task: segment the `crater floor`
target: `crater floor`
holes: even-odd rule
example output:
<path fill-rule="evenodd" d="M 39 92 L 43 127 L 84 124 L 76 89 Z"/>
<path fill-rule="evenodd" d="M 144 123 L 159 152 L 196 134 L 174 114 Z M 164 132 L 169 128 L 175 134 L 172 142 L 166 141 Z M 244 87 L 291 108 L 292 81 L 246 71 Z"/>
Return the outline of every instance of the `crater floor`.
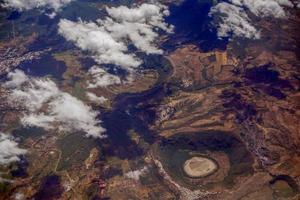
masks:
<path fill-rule="evenodd" d="M 193 157 L 185 162 L 183 166 L 183 169 L 186 174 L 191 177 L 194 178 L 204 177 L 209 175 L 213 173 L 217 170 L 217 166 L 214 161 L 208 158 L 202 157 L 196 156 L 198 157 Z"/>

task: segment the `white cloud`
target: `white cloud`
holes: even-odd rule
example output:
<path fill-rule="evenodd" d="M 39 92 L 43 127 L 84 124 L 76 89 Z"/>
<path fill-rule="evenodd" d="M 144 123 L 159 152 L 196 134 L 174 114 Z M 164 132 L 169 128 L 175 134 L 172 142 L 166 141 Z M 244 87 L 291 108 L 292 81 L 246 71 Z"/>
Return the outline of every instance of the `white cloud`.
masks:
<path fill-rule="evenodd" d="M 1 177 L 0 178 L 0 183 L 4 182 L 5 183 L 13 183 L 13 181 L 12 180 Z"/>
<path fill-rule="evenodd" d="M 8 98 L 11 103 L 24 107 L 27 111 L 21 121 L 26 126 L 35 126 L 42 127 L 48 130 L 57 128 L 61 131 L 84 131 L 87 136 L 98 137 L 103 137 L 105 129 L 100 126 L 101 121 L 97 119 L 99 113 L 93 110 L 78 99 L 65 92 L 61 91 L 51 79 L 33 78 L 29 79 L 27 76 L 28 82 L 11 89 Z"/>
<path fill-rule="evenodd" d="M 235 36 L 249 38 L 254 39 L 258 39 L 260 36 L 259 32 L 251 23 L 250 19 L 242 8 L 225 2 L 222 2 L 213 7 L 210 12 L 210 15 L 218 15 L 220 21 L 218 25 L 218 37 L 222 38 L 223 37 L 227 37 L 231 35 L 231 34 Z"/>
<path fill-rule="evenodd" d="M 210 15 L 219 18 L 217 26 L 218 28 L 218 35 L 220 38 L 227 37 L 231 35 L 239 37 L 243 37 L 251 39 L 260 39 L 260 31 L 253 25 L 251 20 L 247 13 L 250 12 L 259 18 L 268 17 L 281 18 L 279 19 L 287 18 L 287 12 L 285 11 L 286 7 L 294 7 L 293 3 L 289 0 L 235 0 L 231 0 L 228 2 L 222 2 L 211 8 Z"/>
<path fill-rule="evenodd" d="M 110 85 L 121 84 L 121 79 L 117 76 L 110 74 L 104 70 L 97 66 L 93 66 L 89 71 L 88 73 L 91 75 L 92 79 L 91 81 L 88 81 L 88 88 L 106 87 Z"/>
<path fill-rule="evenodd" d="M 25 199 L 25 195 L 22 193 L 19 192 L 14 195 L 14 200 L 24 200 Z"/>
<path fill-rule="evenodd" d="M 108 99 L 102 96 L 99 97 L 93 93 L 89 92 L 86 93 L 86 94 L 90 101 L 100 104 L 101 104 L 105 103 Z"/>
<path fill-rule="evenodd" d="M 284 9 L 284 6 L 288 7 L 292 7 L 294 6 L 292 2 L 288 0 L 258 0 L 260 1 L 254 0 L 231 0 L 232 3 L 237 5 L 240 6 L 244 6 L 249 9 L 252 13 L 259 17 L 267 17 L 284 18 L 286 17 L 286 13 Z"/>
<path fill-rule="evenodd" d="M 53 125 L 54 122 L 56 121 L 54 116 L 50 116 L 43 113 L 38 114 L 32 113 L 30 114 L 26 114 L 21 120 L 22 124 L 25 126 L 32 126 L 41 127 L 47 130 L 50 130 L 54 128 Z"/>
<path fill-rule="evenodd" d="M 101 137 L 101 134 L 106 130 L 99 126 L 98 126 L 100 122 L 97 118 L 98 112 L 94 111 L 88 106 L 83 103 L 83 102 L 72 96 L 67 93 L 65 93 L 59 97 L 54 101 L 50 102 L 51 115 L 56 117 L 57 121 L 61 121 L 63 124 L 62 129 L 77 130 L 81 130 L 86 132 L 88 136 L 97 137 Z"/>
<path fill-rule="evenodd" d="M 299 0 L 295 2 L 296 4 L 296 8 L 300 9 L 300 1 Z"/>
<path fill-rule="evenodd" d="M 149 54 L 153 53 L 156 54 L 161 54 L 162 50 L 158 49 L 154 44 L 154 40 L 158 37 L 158 33 L 152 30 L 155 27 L 160 28 L 168 33 L 172 33 L 173 28 L 164 22 L 164 16 L 170 15 L 169 14 L 168 8 L 162 5 L 147 4 L 143 4 L 136 8 L 129 8 L 125 6 L 121 6 L 116 8 L 106 8 L 107 12 L 112 19 L 107 18 L 106 20 L 100 20 L 100 24 L 101 24 L 112 34 L 114 38 L 120 39 L 125 38 L 123 39 L 129 38 L 136 47 L 142 51 Z"/>
<path fill-rule="evenodd" d="M 138 181 L 142 175 L 144 175 L 148 170 L 148 169 L 146 166 L 141 169 L 127 172 L 125 175 L 126 178 L 134 179 L 134 180 Z"/>
<path fill-rule="evenodd" d="M 125 67 L 126 68 L 133 67 L 137 67 L 141 62 L 132 54 L 127 54 L 127 46 L 123 42 L 115 40 L 112 36 L 101 27 L 95 23 L 91 22 L 81 22 L 83 21 L 74 22 L 64 19 L 59 22 L 59 33 L 65 37 L 69 41 L 73 41 L 77 47 L 81 48 L 82 50 L 89 51 L 93 54 L 93 58 L 99 63 L 109 63 Z"/>
<path fill-rule="evenodd" d="M 2 5 L 2 6 L 20 10 L 20 11 L 33 9 L 36 8 L 43 8 L 53 9 L 54 11 L 58 11 L 64 6 L 68 4 L 74 0 L 4 0 L 4 2 Z"/>
<path fill-rule="evenodd" d="M 172 27 L 164 22 L 164 16 L 169 15 L 167 8 L 159 4 L 143 4 L 138 7 L 130 8 L 123 6 L 115 8 L 106 8 L 108 15 L 105 19 L 100 19 L 96 22 L 84 22 L 82 21 L 74 22 L 64 19 L 61 20 L 59 24 L 59 33 L 69 41 L 74 42 L 76 46 L 93 54 L 93 58 L 100 64 L 115 64 L 128 70 L 132 70 L 140 65 L 143 62 L 134 54 L 128 52 L 128 45 L 132 44 L 139 50 L 148 54 L 152 53 L 161 54 L 162 52 L 155 44 L 155 40 L 158 36 L 157 30 L 163 30 L 169 33 L 172 33 Z"/>
<path fill-rule="evenodd" d="M 14 141 L 12 136 L 9 136 L 3 133 L 0 133 L 0 165 L 10 164 L 8 163 L 19 161 L 19 157 L 17 157 L 26 153 L 26 150 L 22 149 L 18 147 L 18 143 Z"/>
<path fill-rule="evenodd" d="M 27 82 L 23 85 L 12 89 L 10 93 L 10 98 L 12 102 L 23 102 L 23 104 L 22 105 L 26 107 L 29 111 L 36 111 L 42 108 L 42 106 L 54 97 L 59 95 L 61 93 L 60 92 L 55 83 L 49 79 L 32 79 Z"/>
<path fill-rule="evenodd" d="M 10 81 L 7 81 L 4 85 L 4 86 L 9 88 L 13 87 L 17 87 L 21 85 L 28 80 L 28 78 L 24 73 L 24 72 L 18 69 L 13 72 L 9 72 L 8 75 L 8 79 L 9 77 Z"/>

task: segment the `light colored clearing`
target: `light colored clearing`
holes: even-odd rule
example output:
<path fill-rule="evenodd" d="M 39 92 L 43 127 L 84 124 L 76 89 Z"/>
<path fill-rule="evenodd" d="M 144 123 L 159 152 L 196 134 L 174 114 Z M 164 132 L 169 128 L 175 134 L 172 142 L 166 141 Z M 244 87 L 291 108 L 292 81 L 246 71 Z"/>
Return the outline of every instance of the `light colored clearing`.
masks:
<path fill-rule="evenodd" d="M 209 175 L 214 172 L 217 168 L 217 166 L 213 160 L 203 157 L 192 157 L 192 158 L 186 161 L 185 162 L 183 166 L 184 171 L 188 176 L 196 178 L 203 177 Z"/>

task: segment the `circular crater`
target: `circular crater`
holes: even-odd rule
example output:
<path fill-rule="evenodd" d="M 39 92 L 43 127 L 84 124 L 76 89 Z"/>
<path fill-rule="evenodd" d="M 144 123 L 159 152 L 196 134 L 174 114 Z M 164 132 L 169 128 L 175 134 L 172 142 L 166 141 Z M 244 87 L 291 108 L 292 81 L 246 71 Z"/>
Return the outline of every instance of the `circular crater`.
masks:
<path fill-rule="evenodd" d="M 230 189 L 234 187 L 238 182 L 254 173 L 252 166 L 254 161 L 252 156 L 243 143 L 231 133 L 221 132 L 206 132 L 204 133 L 182 133 L 168 138 L 164 138 L 153 146 L 153 154 L 162 164 L 166 172 L 171 176 L 173 180 L 185 187 L 192 189 L 196 189 L 200 188 L 205 189 L 216 189 L 222 187 Z"/>
<path fill-rule="evenodd" d="M 298 185 L 297 184 L 295 180 L 289 176 L 285 175 L 281 175 L 274 177 L 270 182 L 270 186 L 273 191 L 273 196 L 275 196 L 277 198 L 289 198 L 293 197 L 297 194 L 299 193 Z"/>
<path fill-rule="evenodd" d="M 218 168 L 215 162 L 212 160 L 208 158 L 197 156 L 196 157 L 192 157 L 191 159 L 186 160 L 183 166 L 183 169 L 186 174 L 192 178 L 196 178 L 205 177 L 214 173 Z"/>

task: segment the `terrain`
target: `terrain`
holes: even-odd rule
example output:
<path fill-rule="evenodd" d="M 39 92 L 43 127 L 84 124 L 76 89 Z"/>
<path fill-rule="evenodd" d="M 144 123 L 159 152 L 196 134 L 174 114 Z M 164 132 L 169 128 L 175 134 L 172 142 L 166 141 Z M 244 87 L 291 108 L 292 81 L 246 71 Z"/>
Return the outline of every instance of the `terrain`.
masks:
<path fill-rule="evenodd" d="M 215 34 L 209 32 L 207 19 L 201 16 L 211 7 L 211 1 L 170 1 L 165 2 L 171 13 L 166 20 L 177 27 L 172 35 L 161 35 L 157 41 L 164 50 L 163 55 L 142 55 L 143 65 L 137 69 L 131 82 L 122 78 L 120 83 L 92 88 L 87 85 L 95 78 L 87 71 L 97 64 L 87 53 L 62 40 L 56 33 L 56 24 L 41 16 L 36 19 L 36 13 L 30 12 L 22 14 L 21 20 L 8 21 L 2 16 L 0 25 L 8 31 L 0 31 L 0 74 L 1 82 L 7 81 L 7 73 L 15 69 L 21 69 L 33 77 L 49 77 L 57 84 L 59 89 L 70 94 L 101 113 L 99 117 L 108 137 L 96 139 L 84 136 L 81 131 L 62 132 L 33 127 L 23 127 L 20 122 L 24 108 L 10 104 L 6 97 L 10 92 L 1 83 L 0 90 L 0 112 L 1 132 L 11 133 L 27 152 L 19 161 L 0 167 L 0 199 L 40 199 L 101 199 L 124 200 L 132 199 L 143 200 L 153 199 L 168 200 L 174 199 L 191 200 L 205 199 L 214 200 L 275 200 L 287 199 L 296 200 L 300 198 L 300 82 L 300 10 L 291 10 L 291 19 L 277 22 L 270 18 L 258 20 L 257 24 L 261 29 L 261 40 L 249 40 L 242 38 L 235 38 L 231 40 L 219 40 Z M 80 1 L 71 5 L 62 15 L 94 20 L 93 13 L 103 14 L 101 10 L 104 6 L 130 5 L 134 2 L 140 4 L 146 1 L 109 1 L 84 3 Z M 104 69 L 126 77 L 126 72 L 109 65 L 104 65 Z M 88 98 L 87 92 L 103 97 L 102 101 L 95 102 Z M 13 36 L 9 36 L 13 26 L 17 28 Z M 5 10 L 0 13 L 7 17 L 9 11 Z M 82 17 L 77 10 L 84 10 Z"/>

